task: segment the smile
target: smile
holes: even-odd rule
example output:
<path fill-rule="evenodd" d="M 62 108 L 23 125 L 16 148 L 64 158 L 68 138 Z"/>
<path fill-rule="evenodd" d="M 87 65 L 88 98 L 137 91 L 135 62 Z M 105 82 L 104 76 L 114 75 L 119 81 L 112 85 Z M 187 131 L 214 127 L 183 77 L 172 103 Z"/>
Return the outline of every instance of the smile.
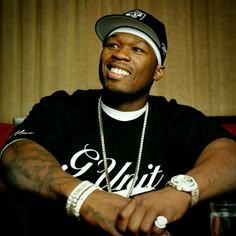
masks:
<path fill-rule="evenodd" d="M 110 72 L 114 73 L 118 75 L 127 75 L 131 74 L 127 71 L 119 68 L 112 67 L 110 70 Z"/>

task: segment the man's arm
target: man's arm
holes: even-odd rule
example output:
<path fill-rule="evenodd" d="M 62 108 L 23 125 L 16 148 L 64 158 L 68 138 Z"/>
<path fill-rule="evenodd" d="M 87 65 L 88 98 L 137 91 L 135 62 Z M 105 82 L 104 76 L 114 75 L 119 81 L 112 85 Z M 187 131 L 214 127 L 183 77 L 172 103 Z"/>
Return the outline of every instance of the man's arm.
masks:
<path fill-rule="evenodd" d="M 63 171 L 60 165 L 53 155 L 44 148 L 38 144 L 30 140 L 25 139 L 17 141 L 8 146 L 3 152 L 0 162 L 3 169 L 4 178 L 7 184 L 16 188 L 27 191 L 39 193 L 41 195 L 52 199 L 56 199 L 60 196 L 67 197 L 74 187 L 82 181 Z"/>
<path fill-rule="evenodd" d="M 23 140 L 19 140 L 11 144 L 3 151 L 0 163 L 4 175 L 4 179 L 7 185 L 22 190 L 36 193 L 47 198 L 54 199 L 58 199 L 63 197 L 67 199 L 73 189 L 82 182 L 82 181 L 63 171 L 61 166 L 53 155 L 40 145 L 30 140 L 25 139 Z M 115 236 L 120 236 L 120 235 L 116 228 L 116 220 L 118 213 L 118 209 L 120 209 L 130 200 L 121 196 L 103 191 L 96 190 L 84 201 L 79 214 L 90 224 L 99 227 Z"/>
<path fill-rule="evenodd" d="M 195 167 L 187 173 L 193 177 L 197 182 L 199 187 L 200 193 L 199 200 L 203 200 L 208 199 L 227 192 L 236 189 L 236 142 L 233 140 L 225 138 L 215 140 L 208 145 L 206 147 L 200 155 L 198 159 L 195 164 Z"/>
<path fill-rule="evenodd" d="M 120 211 L 117 223 L 117 226 L 121 232 L 125 232 L 128 230 L 134 233 L 142 232 L 151 233 L 151 232 L 157 235 L 162 235 L 165 229 L 158 229 L 153 223 L 158 215 L 162 215 L 166 217 L 169 223 L 173 222 L 181 218 L 189 208 L 191 204 L 191 195 L 185 192 L 179 191 L 172 187 L 168 186 L 163 189 L 143 194 L 136 196 Z M 208 145 L 206 147 L 200 155 L 193 169 L 190 170 L 186 173 L 178 173 L 181 174 L 186 174 L 192 176 L 198 184 L 199 190 L 199 200 L 201 201 L 206 200 L 236 189 L 236 142 L 230 139 L 225 138 L 221 138 L 212 142 Z"/>

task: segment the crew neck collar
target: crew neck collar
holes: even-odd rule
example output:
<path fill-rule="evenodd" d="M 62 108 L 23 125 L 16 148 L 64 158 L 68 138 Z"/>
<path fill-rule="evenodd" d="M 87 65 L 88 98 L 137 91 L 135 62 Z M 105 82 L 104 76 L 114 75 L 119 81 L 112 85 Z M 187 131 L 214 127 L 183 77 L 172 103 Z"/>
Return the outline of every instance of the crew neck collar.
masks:
<path fill-rule="evenodd" d="M 109 116 L 114 119 L 121 121 L 130 121 L 138 118 L 139 117 L 146 111 L 147 107 L 147 102 L 144 107 L 140 109 L 139 110 L 126 112 L 117 110 L 110 107 L 103 103 L 103 101 L 101 101 L 101 106 L 103 111 Z"/>

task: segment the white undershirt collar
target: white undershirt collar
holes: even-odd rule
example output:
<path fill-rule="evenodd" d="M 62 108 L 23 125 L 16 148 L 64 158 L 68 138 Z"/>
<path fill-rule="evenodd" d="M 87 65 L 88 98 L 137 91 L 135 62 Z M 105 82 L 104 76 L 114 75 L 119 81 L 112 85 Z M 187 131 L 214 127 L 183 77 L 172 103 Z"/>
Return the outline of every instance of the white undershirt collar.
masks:
<path fill-rule="evenodd" d="M 119 111 L 110 107 L 106 105 L 101 101 L 101 105 L 102 109 L 106 114 L 114 119 L 121 121 L 128 121 L 133 120 L 139 117 L 146 111 L 147 107 L 147 102 L 146 105 L 144 107 L 136 111 L 125 112 L 123 111 Z"/>

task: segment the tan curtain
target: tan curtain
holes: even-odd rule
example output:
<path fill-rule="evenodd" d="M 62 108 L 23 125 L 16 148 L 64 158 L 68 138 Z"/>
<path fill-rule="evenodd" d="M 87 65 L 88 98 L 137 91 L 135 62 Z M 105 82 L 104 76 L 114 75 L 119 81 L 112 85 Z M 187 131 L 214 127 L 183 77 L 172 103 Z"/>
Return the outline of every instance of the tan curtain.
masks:
<path fill-rule="evenodd" d="M 193 106 L 201 110 L 208 115 L 236 115 L 236 78 L 235 63 L 236 39 L 235 35 L 236 1 L 230 0 L 111 0 L 1 0 L 0 56 L 0 122 L 11 122 L 14 117 L 25 117 L 33 105 L 42 97 L 48 95 L 57 90 L 63 89 L 71 93 L 78 88 L 84 89 L 91 88 L 100 88 L 98 76 L 98 63 L 101 45 L 94 32 L 94 25 L 97 19 L 105 14 L 122 13 L 134 8 L 139 8 L 147 11 L 154 15 L 164 22 L 167 28 L 169 47 L 165 64 L 166 70 L 164 79 L 153 85 L 152 94 L 165 96 L 169 99 L 174 98 L 179 102 Z"/>

